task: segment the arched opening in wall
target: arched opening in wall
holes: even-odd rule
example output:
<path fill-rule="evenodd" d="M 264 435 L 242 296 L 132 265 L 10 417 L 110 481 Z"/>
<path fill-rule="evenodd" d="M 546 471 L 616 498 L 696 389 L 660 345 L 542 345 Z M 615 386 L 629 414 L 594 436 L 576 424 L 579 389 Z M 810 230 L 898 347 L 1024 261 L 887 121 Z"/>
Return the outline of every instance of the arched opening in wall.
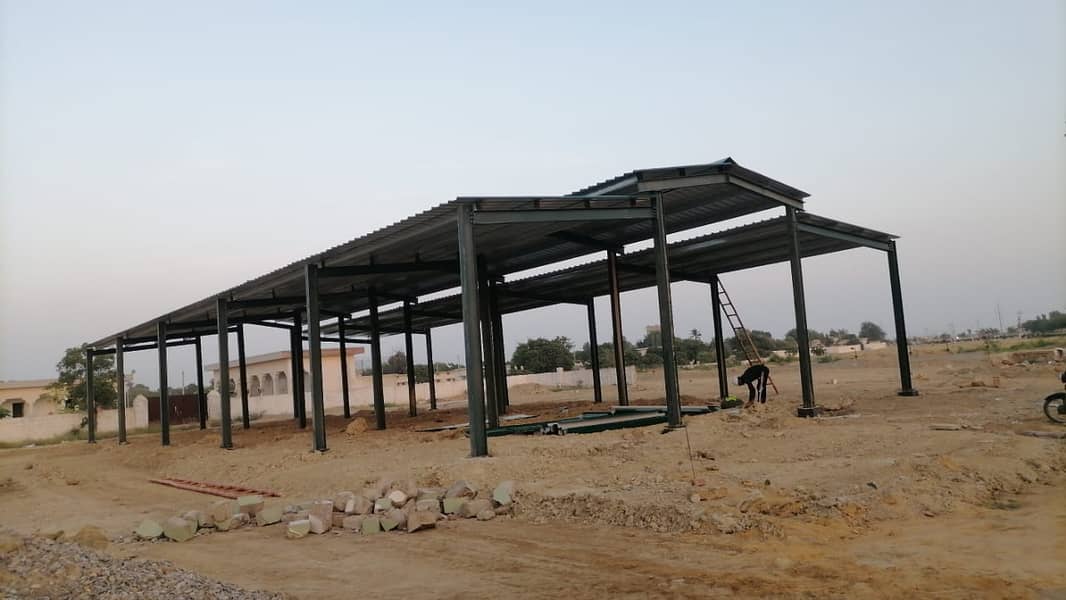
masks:
<path fill-rule="evenodd" d="M 262 389 L 258 375 L 252 375 L 250 383 L 250 396 L 260 396 L 262 393 Z"/>
<path fill-rule="evenodd" d="M 278 394 L 287 394 L 289 390 L 288 387 L 287 375 L 283 372 L 278 372 L 276 379 L 277 381 L 276 386 Z"/>
<path fill-rule="evenodd" d="M 271 374 L 268 373 L 263 376 L 262 385 L 262 394 L 268 396 L 274 395 L 274 386 L 273 379 Z"/>

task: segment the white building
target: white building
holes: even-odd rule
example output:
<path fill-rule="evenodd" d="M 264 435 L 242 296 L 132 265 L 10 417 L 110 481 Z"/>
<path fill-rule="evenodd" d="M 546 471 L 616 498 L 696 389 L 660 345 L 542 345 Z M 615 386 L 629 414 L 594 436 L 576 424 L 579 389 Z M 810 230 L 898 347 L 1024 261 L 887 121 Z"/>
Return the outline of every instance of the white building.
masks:
<path fill-rule="evenodd" d="M 29 380 L 0 382 L 0 408 L 5 408 L 12 418 L 38 417 L 53 414 L 62 410 L 62 398 L 56 396 L 47 388 L 57 380 L 44 378 L 43 380 Z"/>

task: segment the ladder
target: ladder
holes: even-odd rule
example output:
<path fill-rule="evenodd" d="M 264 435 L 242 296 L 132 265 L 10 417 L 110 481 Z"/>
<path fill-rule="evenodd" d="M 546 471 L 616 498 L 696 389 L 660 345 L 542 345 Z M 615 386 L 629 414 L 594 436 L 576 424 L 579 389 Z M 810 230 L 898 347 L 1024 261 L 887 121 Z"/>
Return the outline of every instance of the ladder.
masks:
<path fill-rule="evenodd" d="M 743 324 L 735 307 L 720 280 L 718 280 L 718 292 L 721 307 L 734 333 L 735 338 L 740 346 L 750 366 L 764 364 L 751 338 L 748 330 Z M 776 395 L 779 393 L 772 379 L 767 378 Z"/>

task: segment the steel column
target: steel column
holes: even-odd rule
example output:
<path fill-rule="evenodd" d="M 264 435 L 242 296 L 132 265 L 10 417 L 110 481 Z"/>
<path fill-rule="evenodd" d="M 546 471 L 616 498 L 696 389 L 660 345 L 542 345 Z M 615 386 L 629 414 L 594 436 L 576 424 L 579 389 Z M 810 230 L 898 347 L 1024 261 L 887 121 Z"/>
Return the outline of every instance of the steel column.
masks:
<path fill-rule="evenodd" d="M 306 403 L 306 383 L 304 375 L 304 359 L 302 329 L 302 313 L 298 312 L 294 318 L 294 329 L 296 333 L 295 356 L 295 370 L 293 384 L 295 387 L 294 391 L 297 402 L 297 415 L 299 428 L 304 430 L 307 426 Z"/>
<path fill-rule="evenodd" d="M 204 373 L 201 338 L 198 334 L 195 340 L 195 355 L 197 374 L 197 391 L 199 427 L 202 431 L 206 429 L 208 413 L 207 406 L 207 400 L 204 383 Z"/>
<path fill-rule="evenodd" d="M 488 456 L 488 449 L 485 425 L 484 404 L 482 381 L 482 362 L 479 324 L 477 254 L 472 220 L 473 206 L 465 202 L 457 208 L 457 226 L 460 273 L 467 381 L 469 436 L 472 457 Z"/>
<path fill-rule="evenodd" d="M 228 305 L 226 298 L 218 298 L 216 309 L 217 315 L 218 355 L 219 375 L 215 385 L 220 394 L 221 447 L 225 449 L 233 448 L 231 425 L 230 384 L 229 371 L 229 346 Z"/>
<path fill-rule="evenodd" d="M 305 267 L 305 286 L 306 306 L 308 325 L 311 385 L 312 420 L 313 424 L 313 449 L 324 453 L 327 449 L 326 443 L 321 344 L 318 272 L 318 265 L 308 263 Z"/>
<path fill-rule="evenodd" d="M 619 405 L 625 406 L 629 404 L 625 369 L 624 358 L 624 340 L 622 330 L 622 326 L 620 302 L 620 293 L 618 279 L 617 256 L 615 252 L 607 251 L 607 263 L 610 293 L 609 291 L 612 321 L 612 332 L 614 359 L 616 375 L 617 399 Z"/>
<path fill-rule="evenodd" d="M 126 396 L 124 370 L 124 361 L 123 342 L 122 338 L 116 338 L 115 343 L 115 353 L 116 383 L 118 418 L 118 440 L 119 444 L 123 444 L 127 443 L 126 416 L 125 414 Z"/>
<path fill-rule="evenodd" d="M 88 430 L 87 439 L 88 443 L 96 443 L 96 409 L 94 389 L 94 353 L 92 348 L 86 348 L 86 370 L 85 374 L 86 396 L 86 405 L 87 417 L 86 422 Z"/>
<path fill-rule="evenodd" d="M 798 410 L 797 415 L 804 417 L 811 417 L 816 415 L 811 366 L 811 360 L 805 304 L 805 297 L 796 211 L 789 206 L 786 210 L 790 242 L 790 261 L 796 323 L 796 334 L 800 367 L 800 374 L 803 405 Z"/>
<path fill-rule="evenodd" d="M 919 391 L 913 388 L 910 368 L 908 344 L 904 318 L 904 314 L 899 271 L 895 241 L 890 241 L 887 254 L 891 287 L 898 359 L 901 383 L 901 390 L 897 393 L 901 396 L 919 396 Z"/>
<path fill-rule="evenodd" d="M 497 281 L 491 281 L 489 286 L 490 298 L 490 308 L 494 354 L 494 363 L 496 378 L 496 394 L 498 414 L 506 414 L 509 404 L 509 395 L 507 383 L 507 372 L 502 320 L 502 315 L 499 309 Z"/>
<path fill-rule="evenodd" d="M 350 395 L 346 346 L 345 329 L 345 320 L 344 316 L 338 316 L 337 322 L 339 341 L 339 359 L 341 374 L 342 397 L 343 405 L 343 412 L 345 419 L 351 418 L 350 403 Z"/>
<path fill-rule="evenodd" d="M 245 348 L 244 335 L 244 323 L 238 323 L 237 328 L 237 338 L 239 373 L 239 380 L 242 415 L 242 429 L 250 429 L 249 404 L 249 395 Z"/>
<path fill-rule="evenodd" d="M 411 305 L 410 300 L 404 300 L 403 305 L 403 315 L 406 367 L 409 407 L 409 416 L 413 417 L 417 416 L 416 380 L 414 370 L 413 341 L 413 336 L 411 318 Z"/>
<path fill-rule="evenodd" d="M 386 429 L 386 422 L 384 400 L 379 318 L 377 296 L 372 290 L 369 299 L 371 346 L 371 359 L 374 408 L 377 429 L 382 430 Z"/>
<path fill-rule="evenodd" d="M 431 329 L 427 328 L 425 332 L 425 338 L 427 361 L 427 369 L 429 389 L 430 410 L 437 410 L 437 402 L 435 386 L 435 368 L 432 350 L 432 342 Z"/>
<path fill-rule="evenodd" d="M 726 357 L 725 342 L 723 336 L 721 299 L 720 294 L 720 282 L 718 276 L 714 274 L 710 284 L 712 296 L 712 306 L 716 361 L 718 374 L 719 396 L 720 401 L 724 401 L 728 396 L 728 376 L 726 368 Z"/>
<path fill-rule="evenodd" d="M 594 391 L 594 403 L 603 403 L 600 370 L 600 366 L 596 325 L 595 305 L 593 299 L 589 299 L 587 306 L 587 315 L 589 334 L 590 356 L 590 366 L 592 370 L 593 385 Z"/>
<path fill-rule="evenodd" d="M 497 398 L 496 367 L 494 341 L 492 329 L 491 306 L 487 268 L 483 257 L 478 257 L 479 283 L 479 295 L 478 299 L 480 316 L 484 366 L 484 376 L 486 415 L 489 428 L 499 428 L 499 406 Z"/>
<path fill-rule="evenodd" d="M 668 250 L 665 226 L 665 217 L 662 194 L 658 194 L 654 200 L 655 212 L 655 230 L 654 249 L 656 264 L 656 273 L 663 354 L 663 372 L 665 384 L 668 426 L 672 428 L 683 426 L 678 383 L 677 368 L 674 350 L 674 332 L 670 273 L 668 261 Z"/>
<path fill-rule="evenodd" d="M 159 395 L 161 434 L 161 442 L 163 446 L 170 446 L 170 406 L 168 382 L 167 364 L 166 323 L 161 321 L 157 325 L 157 332 L 159 379 Z"/>

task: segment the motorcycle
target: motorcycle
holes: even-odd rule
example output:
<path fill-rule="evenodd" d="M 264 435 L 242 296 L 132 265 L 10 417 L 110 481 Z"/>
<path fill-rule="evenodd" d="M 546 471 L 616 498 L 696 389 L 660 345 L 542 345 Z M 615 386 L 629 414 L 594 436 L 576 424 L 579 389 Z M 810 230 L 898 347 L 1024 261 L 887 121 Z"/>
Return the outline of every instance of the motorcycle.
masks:
<path fill-rule="evenodd" d="M 1066 424 L 1066 392 L 1060 392 L 1047 396 L 1044 401 L 1043 408 L 1045 415 L 1053 422 L 1062 424 Z M 1061 374 L 1061 382 L 1066 386 L 1066 371 Z"/>

